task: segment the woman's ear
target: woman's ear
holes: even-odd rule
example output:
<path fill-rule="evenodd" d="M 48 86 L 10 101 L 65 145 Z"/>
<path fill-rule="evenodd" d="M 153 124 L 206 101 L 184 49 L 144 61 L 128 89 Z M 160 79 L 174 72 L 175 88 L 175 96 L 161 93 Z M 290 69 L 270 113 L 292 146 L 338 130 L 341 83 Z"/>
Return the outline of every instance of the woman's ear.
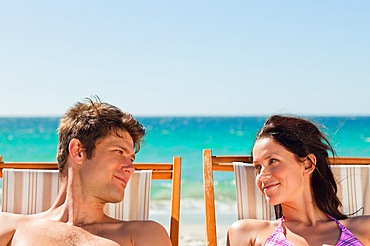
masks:
<path fill-rule="evenodd" d="M 69 146 L 69 155 L 73 162 L 77 164 L 81 164 L 85 158 L 85 151 L 82 144 L 79 139 L 75 138 L 74 138 L 70 141 Z"/>
<path fill-rule="evenodd" d="M 311 153 L 306 156 L 306 160 L 304 162 L 304 167 L 305 167 L 304 171 L 306 174 L 310 174 L 315 170 L 316 166 L 316 156 L 312 153 Z"/>

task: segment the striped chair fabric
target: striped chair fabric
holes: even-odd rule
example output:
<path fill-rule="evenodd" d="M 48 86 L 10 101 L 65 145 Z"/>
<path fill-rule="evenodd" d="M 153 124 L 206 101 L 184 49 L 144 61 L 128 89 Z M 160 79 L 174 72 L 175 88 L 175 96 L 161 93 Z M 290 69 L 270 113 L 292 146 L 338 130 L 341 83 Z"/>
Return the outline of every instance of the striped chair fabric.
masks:
<path fill-rule="evenodd" d="M 235 178 L 236 190 L 237 209 L 238 219 L 249 218 L 253 219 L 274 220 L 275 216 L 274 207 L 267 203 L 264 195 L 255 184 L 255 176 L 256 178 L 255 170 L 253 164 L 247 163 L 237 162 L 233 162 Z"/>
<path fill-rule="evenodd" d="M 47 210 L 52 204 L 56 198 L 59 189 L 58 174 L 58 170 L 30 170 L 26 169 L 22 170 L 12 169 L 3 169 L 3 181 L 2 204 L 2 211 L 23 214 L 32 214 L 41 212 Z"/>
<path fill-rule="evenodd" d="M 152 176 L 152 170 L 142 170 L 140 171 L 135 171 L 131 178 L 127 184 L 125 191 L 124 200 L 119 203 L 110 203 L 106 204 L 104 208 L 104 212 L 109 216 L 121 220 L 148 220 L 149 216 L 149 208 L 150 192 Z"/>
<path fill-rule="evenodd" d="M 369 179 L 370 175 L 370 165 L 332 165 L 331 167 L 337 182 L 338 186 L 338 196 L 342 203 L 342 212 L 347 215 L 364 215 L 362 214 L 370 215 L 370 183 Z"/>
<path fill-rule="evenodd" d="M 370 165 L 332 165 L 331 167 L 338 185 L 338 196 L 342 203 L 343 207 L 341 208 L 343 213 L 349 215 L 355 215 L 370 214 L 370 182 L 368 177 L 370 177 Z M 267 204 L 265 197 L 255 184 L 255 173 L 253 165 L 249 163 L 233 162 L 236 187 L 236 193 L 238 216 L 239 219 L 248 218 L 275 220 L 275 214 L 273 206 Z"/>
<path fill-rule="evenodd" d="M 50 208 L 57 196 L 59 187 L 58 170 L 13 169 L 4 168 L 3 171 L 2 211 L 23 214 L 32 214 L 41 212 Z M 149 203 L 152 174 L 152 170 L 143 170 L 139 171 L 135 171 L 127 185 L 125 192 L 125 197 L 123 201 L 119 203 L 107 203 L 104 210 L 106 214 L 117 219 L 126 220 L 147 220 L 149 216 Z"/>

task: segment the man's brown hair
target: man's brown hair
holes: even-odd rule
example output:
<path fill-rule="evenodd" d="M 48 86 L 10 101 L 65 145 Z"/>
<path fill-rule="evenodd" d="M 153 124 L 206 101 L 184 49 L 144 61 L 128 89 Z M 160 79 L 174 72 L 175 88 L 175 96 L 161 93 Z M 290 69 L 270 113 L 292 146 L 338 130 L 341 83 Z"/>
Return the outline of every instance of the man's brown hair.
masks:
<path fill-rule="evenodd" d="M 113 133 L 117 134 L 118 131 L 123 130 L 130 134 L 134 142 L 135 154 L 139 151 L 143 137 L 145 134 L 145 128 L 130 114 L 121 110 L 117 107 L 101 101 L 97 96 L 92 99 L 86 98 L 84 102 L 78 102 L 68 110 L 60 120 L 58 128 L 58 144 L 57 159 L 60 172 L 63 176 L 65 166 L 69 153 L 69 144 L 72 139 L 76 138 L 80 140 L 86 152 L 88 160 L 92 157 L 97 141 Z"/>

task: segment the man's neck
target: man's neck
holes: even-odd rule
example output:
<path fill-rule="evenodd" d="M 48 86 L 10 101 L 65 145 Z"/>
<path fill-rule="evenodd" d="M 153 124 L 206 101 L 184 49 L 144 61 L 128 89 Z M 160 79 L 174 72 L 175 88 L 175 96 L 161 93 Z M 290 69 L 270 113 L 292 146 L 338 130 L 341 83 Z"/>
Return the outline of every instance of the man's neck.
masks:
<path fill-rule="evenodd" d="M 100 202 L 95 199 L 91 197 L 86 196 L 82 191 L 82 186 L 80 182 L 80 178 L 76 174 L 69 170 L 68 176 L 62 179 L 60 183 L 60 187 L 59 192 L 57 198 L 51 208 L 47 211 L 45 213 L 50 219 L 63 222 L 81 227 L 85 225 L 112 221 L 112 219 L 104 214 L 103 210 L 104 208 L 104 203 Z"/>

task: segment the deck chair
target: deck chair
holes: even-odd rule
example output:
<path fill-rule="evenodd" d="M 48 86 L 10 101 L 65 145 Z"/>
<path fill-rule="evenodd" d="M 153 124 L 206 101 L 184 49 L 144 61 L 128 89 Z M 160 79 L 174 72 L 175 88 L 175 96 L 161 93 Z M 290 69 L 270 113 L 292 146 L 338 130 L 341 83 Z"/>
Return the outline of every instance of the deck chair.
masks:
<path fill-rule="evenodd" d="M 203 172 L 204 186 L 206 237 L 207 245 L 217 245 L 217 233 L 215 207 L 214 186 L 213 171 L 234 172 L 235 176 L 237 212 L 238 219 L 249 218 L 264 219 L 271 220 L 276 219 L 274 208 L 266 203 L 262 194 L 256 187 L 254 180 L 255 174 L 251 156 L 213 156 L 210 149 L 203 150 Z M 370 184 L 368 179 L 370 172 L 370 158 L 365 158 L 339 157 L 334 159 L 330 158 L 331 166 L 338 184 L 338 196 L 341 200 L 343 206 L 342 210 L 344 214 L 370 214 Z"/>
<path fill-rule="evenodd" d="M 47 210 L 53 203 L 57 195 L 59 187 L 59 180 L 57 167 L 57 163 L 49 162 L 38 163 L 24 162 L 18 163 L 12 162 L 4 163 L 0 155 L 0 178 L 3 178 L 2 205 L 2 211 L 26 214 L 31 214 L 41 212 Z M 147 220 L 149 216 L 149 211 L 150 189 L 151 180 L 172 180 L 171 205 L 171 218 L 169 222 L 169 232 L 172 245 L 179 245 L 180 200 L 181 162 L 181 157 L 174 157 L 172 163 L 134 163 L 135 171 L 126 188 L 125 194 L 125 198 L 122 202 L 113 204 L 109 203 L 104 207 L 104 212 L 108 215 L 117 219 L 126 220 Z"/>

